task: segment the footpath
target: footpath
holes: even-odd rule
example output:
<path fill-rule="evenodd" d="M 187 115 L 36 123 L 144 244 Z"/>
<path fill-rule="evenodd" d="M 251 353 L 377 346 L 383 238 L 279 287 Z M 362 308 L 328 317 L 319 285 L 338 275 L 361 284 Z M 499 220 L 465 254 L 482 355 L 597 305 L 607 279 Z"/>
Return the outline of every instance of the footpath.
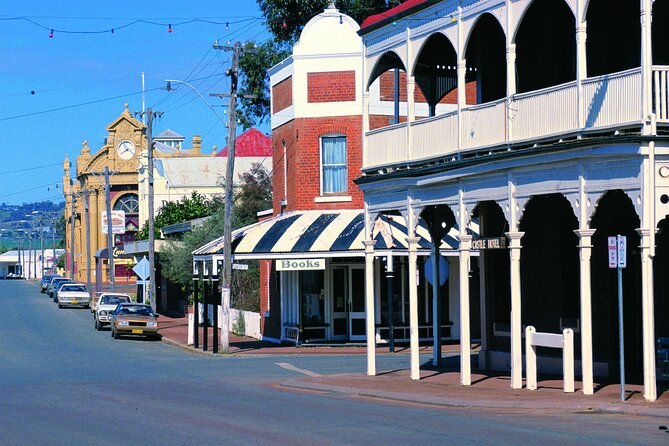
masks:
<path fill-rule="evenodd" d="M 580 393 L 581 383 L 577 381 L 575 393 L 563 393 L 561 379 L 544 379 L 539 381 L 537 390 L 511 389 L 509 376 L 480 373 L 473 370 L 471 386 L 460 386 L 459 358 L 451 355 L 459 353 L 459 344 L 444 345 L 442 354 L 451 356 L 444 358 L 442 367 L 421 366 L 421 380 L 415 381 L 410 380 L 408 348 L 401 346 L 390 354 L 385 346 L 377 348 L 377 355 L 407 355 L 406 369 L 394 370 L 378 370 L 377 376 L 367 376 L 364 370 L 357 374 L 333 375 L 319 375 L 311 373 L 307 376 L 285 380 L 275 385 L 288 390 L 326 392 L 356 397 L 370 398 L 397 403 L 426 405 L 463 410 L 484 410 L 526 413 L 530 412 L 555 414 L 560 412 L 618 414 L 658 417 L 658 428 L 669 427 L 669 394 L 665 383 L 659 390 L 658 401 L 646 402 L 643 397 L 643 386 L 639 384 L 626 384 L 626 402 L 620 402 L 620 386 L 616 384 L 597 383 L 594 395 L 587 396 Z M 281 345 L 238 336 L 230 333 L 230 356 L 277 355 L 335 355 L 366 354 L 365 346 L 347 345 L 338 346 L 326 345 L 297 347 L 292 345 Z M 208 330 L 208 352 L 202 352 L 204 334 L 201 328 L 199 350 L 187 345 L 187 321 L 186 317 L 176 318 L 161 315 L 159 319 L 159 331 L 165 341 L 194 353 L 210 355 L 213 344 L 213 330 Z M 420 354 L 431 354 L 431 347 L 423 346 Z"/>

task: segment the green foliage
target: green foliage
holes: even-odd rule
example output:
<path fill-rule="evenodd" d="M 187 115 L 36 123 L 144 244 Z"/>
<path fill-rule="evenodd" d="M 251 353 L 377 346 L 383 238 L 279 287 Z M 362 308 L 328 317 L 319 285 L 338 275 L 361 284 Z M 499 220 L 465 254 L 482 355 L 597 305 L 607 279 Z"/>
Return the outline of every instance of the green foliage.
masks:
<path fill-rule="evenodd" d="M 289 56 L 292 50 L 292 45 L 297 41 L 304 26 L 311 18 L 320 13 L 328 6 L 331 0 L 256 0 L 265 19 L 265 23 L 274 38 L 254 47 L 253 43 L 247 44 L 240 58 L 240 94 L 258 96 L 254 99 L 241 99 L 241 110 L 238 117 L 245 128 L 261 123 L 268 117 L 270 112 L 269 81 L 267 70 Z M 338 9 L 360 23 L 369 16 L 386 10 L 399 4 L 400 0 L 338 0 L 336 4 Z"/>
<path fill-rule="evenodd" d="M 56 267 L 59 268 L 65 268 L 65 264 L 66 254 L 64 253 L 57 258 L 56 263 Z"/>
<path fill-rule="evenodd" d="M 236 335 L 240 336 L 244 336 L 245 334 L 245 320 L 243 312 L 240 312 L 238 317 L 232 327 L 232 332 Z"/>
<path fill-rule="evenodd" d="M 247 43 L 240 57 L 239 63 L 241 75 L 241 82 L 239 90 L 241 106 L 238 117 L 244 129 L 250 128 L 255 124 L 261 123 L 268 118 L 270 106 L 270 92 L 268 87 L 269 77 L 267 69 L 275 65 L 287 57 L 290 53 L 288 46 L 279 44 L 271 40 L 259 44 L 255 49 L 253 43 Z M 254 95 L 256 98 L 248 98 L 241 95 Z"/>
<path fill-rule="evenodd" d="M 167 246 L 161 251 L 160 260 L 163 275 L 173 283 L 180 285 L 183 290 L 188 290 L 192 283 L 192 252 L 197 248 L 221 236 L 224 230 L 224 207 L 216 201 L 218 205 L 215 211 L 204 224 L 188 233 L 179 241 L 168 241 Z M 241 175 L 241 185 L 235 197 L 232 218 L 232 229 L 240 228 L 256 221 L 257 212 L 270 208 L 272 203 L 271 175 L 261 164 L 254 164 L 250 172 Z M 235 308 L 251 311 L 259 311 L 259 270 L 256 262 L 250 262 L 249 271 L 234 271 L 232 279 L 232 292 L 233 300 L 232 304 Z"/>
<path fill-rule="evenodd" d="M 241 182 L 242 186 L 234 197 L 234 204 L 233 213 L 235 216 L 235 222 L 240 228 L 256 221 L 258 212 L 272 207 L 272 180 L 271 175 L 264 166 L 258 163 L 253 163 L 250 171 L 244 173 L 240 175 Z"/>
<path fill-rule="evenodd" d="M 154 222 L 155 237 L 158 238 L 162 227 L 211 215 L 217 207 L 217 201 L 213 199 L 208 199 L 201 194 L 195 191 L 188 197 L 185 196 L 180 200 L 176 202 L 167 202 L 159 209 Z M 148 239 L 148 222 L 145 222 L 140 231 L 136 234 L 135 239 L 140 240 Z"/>

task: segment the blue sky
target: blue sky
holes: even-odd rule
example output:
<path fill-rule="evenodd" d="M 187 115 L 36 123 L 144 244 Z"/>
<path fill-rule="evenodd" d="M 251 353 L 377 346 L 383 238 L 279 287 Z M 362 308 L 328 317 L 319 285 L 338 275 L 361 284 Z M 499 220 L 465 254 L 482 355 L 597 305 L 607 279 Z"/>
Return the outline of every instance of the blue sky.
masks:
<path fill-rule="evenodd" d="M 189 139 L 194 133 L 203 136 L 203 151 L 210 152 L 213 145 L 224 148 L 227 131 L 205 103 L 193 92 L 185 88 L 168 93 L 163 79 L 189 80 L 212 106 L 223 102 L 207 95 L 229 91 L 229 80 L 221 74 L 229 67 L 230 58 L 227 52 L 212 50 L 213 41 L 264 41 L 268 36 L 255 0 L 234 0 L 174 2 L 143 2 L 120 0 L 114 2 L 26 0 L 20 2 L 4 2 L 0 15 L 0 135 L 2 142 L 3 163 L 0 167 L 0 202 L 17 203 L 46 200 L 62 201 L 62 190 L 53 187 L 62 183 L 64 155 L 68 154 L 72 160 L 80 152 L 82 141 L 88 140 L 93 153 L 101 148 L 106 135 L 105 127 L 121 113 L 126 102 L 131 112 L 142 110 L 141 73 L 145 72 L 146 105 L 166 113 L 155 124 L 154 135 L 169 127 Z M 218 23 L 195 22 L 183 24 L 194 18 Z M 137 23 L 121 28 L 136 20 L 156 23 Z M 224 108 L 216 107 L 216 111 L 223 115 Z M 269 131 L 266 124 L 260 130 Z"/>

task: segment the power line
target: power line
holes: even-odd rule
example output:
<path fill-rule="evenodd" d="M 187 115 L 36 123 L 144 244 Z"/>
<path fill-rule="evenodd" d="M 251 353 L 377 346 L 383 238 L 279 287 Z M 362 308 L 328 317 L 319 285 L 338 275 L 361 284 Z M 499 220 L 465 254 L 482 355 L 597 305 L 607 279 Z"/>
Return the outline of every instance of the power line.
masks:
<path fill-rule="evenodd" d="M 49 109 L 18 115 L 8 117 L 0 118 L 0 122 L 39 115 L 59 111 L 95 104 L 108 101 L 142 94 L 143 91 L 138 91 L 136 92 L 128 93 L 106 98 L 94 100 L 82 103 L 75 104 Z M 144 92 L 155 91 L 165 89 L 162 87 L 157 87 L 145 90 Z M 225 73 L 210 75 L 209 77 L 224 76 Z"/>
<path fill-rule="evenodd" d="M 8 174 L 17 173 L 36 170 L 51 167 L 58 166 L 62 165 L 62 162 L 58 162 L 53 164 L 38 166 L 21 169 L 16 170 L 12 171 L 0 172 L 0 175 L 4 175 Z"/>

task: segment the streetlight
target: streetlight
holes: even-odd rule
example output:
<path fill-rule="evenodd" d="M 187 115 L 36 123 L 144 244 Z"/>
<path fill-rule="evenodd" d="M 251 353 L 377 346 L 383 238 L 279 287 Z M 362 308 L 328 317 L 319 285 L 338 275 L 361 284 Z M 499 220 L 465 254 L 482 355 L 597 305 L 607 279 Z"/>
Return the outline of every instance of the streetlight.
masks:
<path fill-rule="evenodd" d="M 55 273 L 56 250 L 55 235 L 55 223 L 60 212 L 50 211 L 52 212 L 37 210 L 32 212 L 32 216 L 37 216 L 40 222 L 44 222 L 42 221 L 45 220 L 49 221 L 50 225 L 50 229 L 52 237 L 52 273 Z M 42 247 L 43 265 L 45 260 L 43 248 Z"/>

